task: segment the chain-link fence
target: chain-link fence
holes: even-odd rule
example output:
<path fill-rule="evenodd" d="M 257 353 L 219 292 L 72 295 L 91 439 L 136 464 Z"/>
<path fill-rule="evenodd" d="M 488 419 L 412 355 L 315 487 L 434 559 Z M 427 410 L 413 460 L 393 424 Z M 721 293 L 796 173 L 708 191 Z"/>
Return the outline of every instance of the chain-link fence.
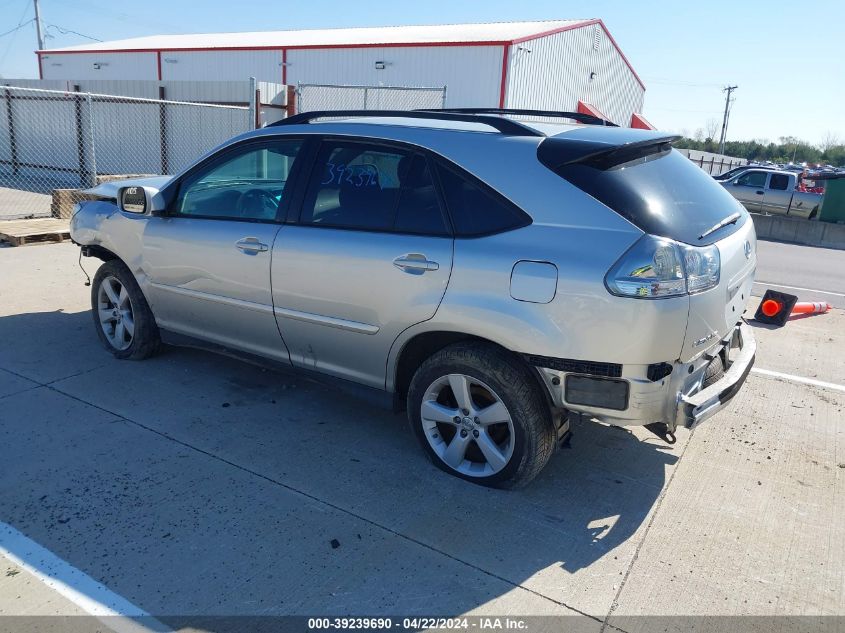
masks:
<path fill-rule="evenodd" d="M 446 87 L 363 86 L 356 85 L 297 84 L 297 112 L 332 110 L 408 110 L 426 108 L 445 108 L 446 94 Z"/>
<path fill-rule="evenodd" d="M 251 108 L 10 87 L 0 87 L 0 218 L 41 217 L 50 215 L 55 191 L 91 187 L 110 176 L 168 174 L 177 172 L 220 143 L 254 127 L 255 115 Z"/>

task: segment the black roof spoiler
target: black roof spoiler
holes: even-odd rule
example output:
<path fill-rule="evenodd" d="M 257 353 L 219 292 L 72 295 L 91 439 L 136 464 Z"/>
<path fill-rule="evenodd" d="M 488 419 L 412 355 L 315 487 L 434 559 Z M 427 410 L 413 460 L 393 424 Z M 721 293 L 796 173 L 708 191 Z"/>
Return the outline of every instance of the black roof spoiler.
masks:
<path fill-rule="evenodd" d="M 615 135 L 596 134 L 599 130 L 592 129 L 589 135 L 577 134 L 578 130 L 545 139 L 539 146 L 537 151 L 538 159 L 545 165 L 554 170 L 569 164 L 585 164 L 601 169 L 606 169 L 645 156 L 667 150 L 681 137 L 652 131 L 625 130 L 626 134 L 620 138 L 618 129 Z"/>

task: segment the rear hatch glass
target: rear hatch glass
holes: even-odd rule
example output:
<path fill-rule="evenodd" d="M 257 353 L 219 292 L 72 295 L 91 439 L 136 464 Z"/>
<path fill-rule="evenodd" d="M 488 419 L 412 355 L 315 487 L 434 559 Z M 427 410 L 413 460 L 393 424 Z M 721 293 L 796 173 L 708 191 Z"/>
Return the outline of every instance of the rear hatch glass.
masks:
<path fill-rule="evenodd" d="M 624 162 L 615 164 L 612 152 L 608 152 L 609 159 L 595 154 L 586 159 L 555 166 L 548 161 L 553 152 L 539 152 L 540 159 L 556 173 L 634 224 L 647 233 L 672 239 L 693 245 L 708 245 L 733 234 L 749 219 L 746 211 L 731 195 L 710 176 L 665 142 L 635 152 L 635 158 L 626 158 L 623 152 L 616 153 Z M 718 225 L 735 214 L 739 214 L 735 221 L 713 230 Z M 560 138 L 545 140 L 561 143 L 567 142 Z"/>

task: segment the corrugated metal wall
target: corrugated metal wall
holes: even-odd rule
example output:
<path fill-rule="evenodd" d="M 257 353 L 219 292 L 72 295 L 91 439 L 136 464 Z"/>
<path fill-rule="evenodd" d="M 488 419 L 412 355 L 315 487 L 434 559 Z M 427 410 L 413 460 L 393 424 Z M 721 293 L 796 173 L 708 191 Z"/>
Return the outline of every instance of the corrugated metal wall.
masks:
<path fill-rule="evenodd" d="M 232 51 L 165 51 L 161 52 L 162 62 L 162 80 L 223 80 L 238 81 L 254 77 L 259 81 L 282 83 L 282 51 L 278 50 Z"/>
<path fill-rule="evenodd" d="M 391 47 L 343 49 L 310 49 L 288 50 L 287 82 L 294 85 L 298 82 L 331 84 L 419 86 L 432 87 L 447 86 L 447 106 L 497 106 L 501 72 L 502 48 L 498 46 L 433 46 L 429 47 Z M 385 62 L 385 67 L 382 71 L 375 68 L 376 62 Z"/>
<path fill-rule="evenodd" d="M 506 107 L 575 111 L 579 100 L 594 105 L 615 123 L 629 127 L 632 113 L 642 111 L 644 90 L 607 35 L 599 25 L 591 25 L 528 41 L 511 47 L 506 98 Z M 595 78 L 589 79 L 592 72 L 596 73 Z"/>
<path fill-rule="evenodd" d="M 48 54 L 42 55 L 41 64 L 44 79 L 88 78 L 133 80 L 138 79 L 157 79 L 157 57 L 155 52 L 144 52 L 140 53 L 94 53 Z"/>
<path fill-rule="evenodd" d="M 346 85 L 447 86 L 446 105 L 454 107 L 496 107 L 499 103 L 503 50 L 501 46 L 411 46 L 393 47 L 309 49 L 288 49 L 287 68 L 283 71 L 281 50 L 236 51 L 165 51 L 161 53 L 162 79 L 167 80 L 213 81 L 218 80 L 242 81 L 253 75 L 260 81 L 281 83 L 284 73 L 289 84 L 314 83 Z M 510 46 L 506 106 L 543 109 L 576 110 L 578 99 L 592 104 L 618 124 L 628 127 L 632 112 L 642 112 L 644 90 L 600 25 L 590 25 Z M 87 79 L 156 80 L 158 74 L 156 53 L 88 53 L 43 55 L 42 66 L 45 79 Z M 376 61 L 385 63 L 384 69 L 376 69 Z M 208 101 L 220 101 L 219 97 L 209 95 Z"/>

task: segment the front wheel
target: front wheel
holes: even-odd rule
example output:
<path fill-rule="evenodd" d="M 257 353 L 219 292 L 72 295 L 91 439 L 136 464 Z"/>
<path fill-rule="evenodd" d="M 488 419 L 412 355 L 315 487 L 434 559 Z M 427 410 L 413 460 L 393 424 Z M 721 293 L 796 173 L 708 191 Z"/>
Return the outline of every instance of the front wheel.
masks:
<path fill-rule="evenodd" d="M 159 332 L 152 313 L 134 276 L 126 266 L 118 260 L 112 260 L 103 264 L 98 270 L 94 278 L 91 289 L 91 297 L 93 318 L 98 336 L 105 347 L 117 358 L 138 360 L 146 358 L 156 353 L 160 346 Z"/>
<path fill-rule="evenodd" d="M 408 415 L 411 426 L 420 443 L 435 465 L 445 471 L 472 482 L 496 488 L 511 488 L 525 485 L 535 477 L 550 459 L 554 447 L 555 433 L 550 411 L 537 380 L 531 375 L 529 368 L 507 351 L 490 344 L 457 344 L 439 351 L 423 363 L 413 377 L 408 394 Z"/>

